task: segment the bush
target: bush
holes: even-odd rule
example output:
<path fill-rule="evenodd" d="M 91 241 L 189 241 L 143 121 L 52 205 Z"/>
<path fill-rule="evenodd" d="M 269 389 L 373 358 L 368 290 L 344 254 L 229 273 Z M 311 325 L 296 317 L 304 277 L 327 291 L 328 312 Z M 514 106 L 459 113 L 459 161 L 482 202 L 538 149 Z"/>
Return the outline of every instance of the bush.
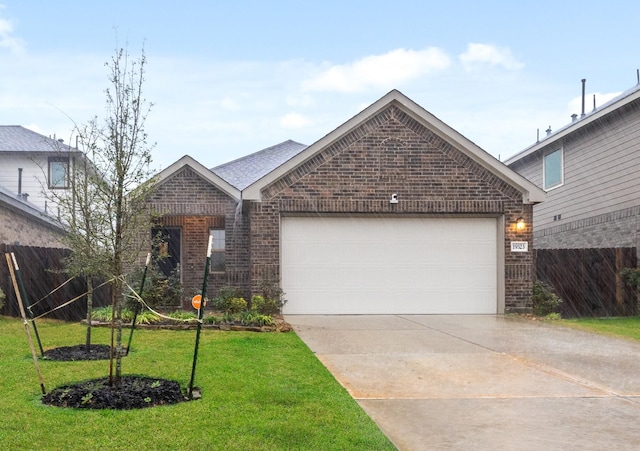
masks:
<path fill-rule="evenodd" d="M 4 305 L 5 294 L 4 293 L 2 289 L 0 287 L 0 312 L 3 309 Z"/>
<path fill-rule="evenodd" d="M 213 298 L 212 302 L 212 306 L 214 310 L 222 311 L 224 312 L 228 311 L 231 300 L 235 298 L 241 298 L 243 293 L 237 288 L 228 286 L 224 286 L 219 289 L 217 295 Z"/>
<path fill-rule="evenodd" d="M 543 282 L 539 281 L 536 281 L 533 286 L 533 294 L 532 298 L 533 304 L 533 314 L 537 316 L 546 316 L 554 313 L 558 313 L 559 308 L 562 301 L 553 291 L 551 287 Z"/>
<path fill-rule="evenodd" d="M 106 306 L 92 310 L 92 319 L 97 321 L 108 322 L 112 320 L 112 306 Z M 136 318 L 136 324 L 149 324 L 157 322 L 160 318 L 152 312 L 147 310 L 144 310 L 139 312 Z M 122 319 L 125 323 L 133 321 L 134 311 L 127 308 L 122 308 Z"/>
<path fill-rule="evenodd" d="M 142 297 L 149 306 L 154 308 L 159 307 L 176 306 L 180 306 L 182 302 L 183 291 L 181 286 L 179 273 L 175 270 L 167 277 L 160 271 L 158 266 L 154 263 L 149 267 L 145 281 Z M 144 269 L 143 267 L 138 267 L 128 278 L 130 286 L 138 292 Z M 134 309 L 138 302 L 136 298 L 129 292 L 126 305 L 129 308 Z"/>
<path fill-rule="evenodd" d="M 247 302 L 244 298 L 240 297 L 236 297 L 229 299 L 225 311 L 229 313 L 238 313 L 243 311 L 247 309 Z"/>
<path fill-rule="evenodd" d="M 632 288 L 636 289 L 640 287 L 640 269 L 636 268 L 625 268 L 621 270 L 621 275 L 625 281 L 627 285 Z"/>
<path fill-rule="evenodd" d="M 264 315 L 271 315 L 280 313 L 287 301 L 284 297 L 285 293 L 280 286 L 278 280 L 272 279 L 265 279 L 260 284 L 259 288 L 262 300 L 258 300 L 258 303 L 262 306 L 259 308 L 253 308 Z M 252 308 L 253 306 L 253 297 L 252 299 Z"/>
<path fill-rule="evenodd" d="M 251 310 L 260 314 L 265 315 L 271 315 L 280 313 L 282 305 L 278 303 L 278 301 L 274 299 L 266 299 L 260 295 L 254 295 L 251 299 Z"/>

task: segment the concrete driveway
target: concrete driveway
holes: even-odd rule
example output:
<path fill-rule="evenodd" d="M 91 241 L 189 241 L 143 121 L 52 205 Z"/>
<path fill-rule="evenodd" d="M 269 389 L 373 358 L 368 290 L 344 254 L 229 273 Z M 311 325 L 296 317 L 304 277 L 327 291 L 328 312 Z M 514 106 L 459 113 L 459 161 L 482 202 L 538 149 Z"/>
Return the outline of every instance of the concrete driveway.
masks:
<path fill-rule="evenodd" d="M 460 449 L 469 450 L 567 450 L 640 449 L 640 343 L 596 335 L 524 319 L 500 316 L 433 315 L 355 316 L 287 315 L 286 319 L 301 338 L 400 450 Z"/>

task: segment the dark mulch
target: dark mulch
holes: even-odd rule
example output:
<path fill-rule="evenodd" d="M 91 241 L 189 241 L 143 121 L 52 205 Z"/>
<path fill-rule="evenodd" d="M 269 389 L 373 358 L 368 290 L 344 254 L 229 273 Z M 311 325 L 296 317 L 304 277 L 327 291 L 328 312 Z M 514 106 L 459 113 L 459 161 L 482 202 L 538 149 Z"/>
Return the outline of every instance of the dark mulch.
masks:
<path fill-rule="evenodd" d="M 109 386 L 109 378 L 95 379 L 74 384 L 62 386 L 56 388 L 42 397 L 42 403 L 53 406 L 92 409 L 135 409 L 172 404 L 187 401 L 188 397 L 182 392 L 179 384 L 175 381 L 141 376 L 121 376 L 120 386 Z"/>
<path fill-rule="evenodd" d="M 48 360 L 65 361 L 96 360 L 104 360 L 110 358 L 110 345 L 105 345 L 91 344 L 87 353 L 86 345 L 78 345 L 54 348 L 44 351 L 43 358 Z"/>

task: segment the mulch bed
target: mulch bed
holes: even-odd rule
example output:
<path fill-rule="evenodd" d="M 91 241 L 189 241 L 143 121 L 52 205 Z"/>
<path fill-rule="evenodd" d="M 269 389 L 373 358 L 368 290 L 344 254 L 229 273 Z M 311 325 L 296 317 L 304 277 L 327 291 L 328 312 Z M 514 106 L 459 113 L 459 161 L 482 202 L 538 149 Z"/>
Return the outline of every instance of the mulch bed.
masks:
<path fill-rule="evenodd" d="M 43 355 L 43 359 L 49 360 L 62 361 L 100 360 L 105 360 L 110 358 L 110 345 L 91 344 L 88 351 L 86 345 L 83 344 L 79 345 L 60 347 L 55 348 L 44 351 Z"/>
<path fill-rule="evenodd" d="M 142 376 L 122 376 L 119 385 L 110 386 L 108 377 L 58 387 L 45 395 L 41 399 L 43 404 L 60 407 L 92 409 L 112 409 L 123 410 L 145 408 L 163 405 L 176 404 L 190 399 L 182 392 L 178 382 L 164 379 L 153 378 Z"/>

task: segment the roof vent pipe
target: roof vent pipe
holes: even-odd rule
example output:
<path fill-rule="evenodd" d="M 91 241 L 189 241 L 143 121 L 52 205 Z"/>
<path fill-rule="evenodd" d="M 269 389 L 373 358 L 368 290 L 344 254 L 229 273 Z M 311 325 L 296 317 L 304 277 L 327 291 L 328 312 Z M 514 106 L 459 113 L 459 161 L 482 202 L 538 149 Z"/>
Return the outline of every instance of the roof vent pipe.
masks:
<path fill-rule="evenodd" d="M 22 191 L 22 176 L 23 168 L 18 168 L 18 197 L 21 197 Z"/>
<path fill-rule="evenodd" d="M 550 136 L 552 132 L 551 126 L 549 126 L 549 127 L 546 131 L 547 136 Z"/>
<path fill-rule="evenodd" d="M 596 96 L 594 93 L 593 98 L 593 111 L 596 111 Z"/>
<path fill-rule="evenodd" d="M 582 103 L 581 118 L 585 116 L 585 89 L 586 79 L 583 79 L 581 80 L 582 84 Z"/>
<path fill-rule="evenodd" d="M 639 84 L 640 86 L 640 69 L 637 69 L 637 84 Z"/>
<path fill-rule="evenodd" d="M 571 115 L 572 122 L 576 122 L 577 121 L 577 117 L 578 115 L 574 113 L 574 114 Z"/>

